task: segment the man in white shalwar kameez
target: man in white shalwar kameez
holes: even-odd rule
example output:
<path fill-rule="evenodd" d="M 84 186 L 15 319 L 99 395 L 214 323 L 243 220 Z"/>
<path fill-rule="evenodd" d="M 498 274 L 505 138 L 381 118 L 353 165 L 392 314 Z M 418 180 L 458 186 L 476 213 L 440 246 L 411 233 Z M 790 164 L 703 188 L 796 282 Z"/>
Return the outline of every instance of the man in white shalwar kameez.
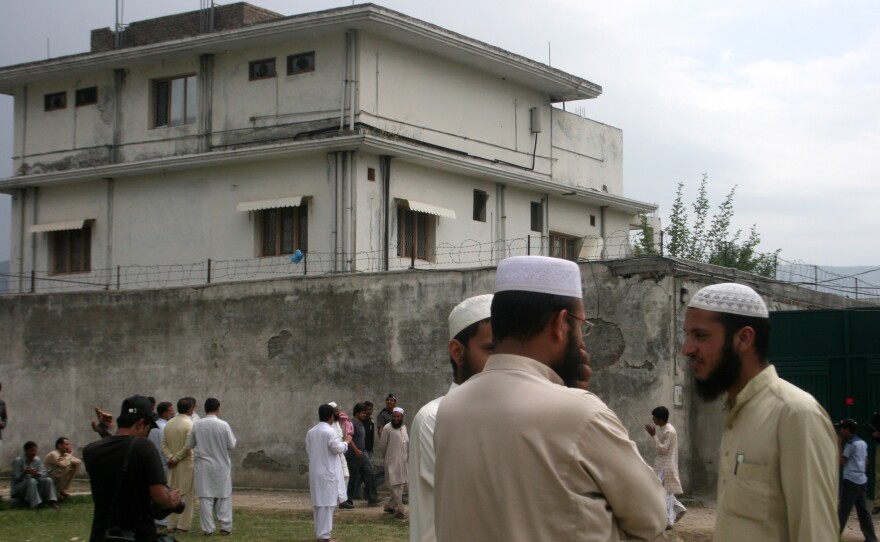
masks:
<path fill-rule="evenodd" d="M 200 504 L 200 526 L 205 535 L 212 535 L 215 531 L 214 514 L 216 514 L 220 527 L 220 535 L 228 535 L 232 532 L 231 471 L 230 451 L 236 447 L 236 439 L 228 423 L 220 419 L 220 402 L 215 398 L 208 398 L 204 404 L 206 416 L 193 426 L 187 445 L 194 450 L 195 474 L 195 492 Z"/>
<path fill-rule="evenodd" d="M 436 542 L 434 522 L 434 483 L 435 453 L 433 436 L 438 408 L 443 396 L 429 402 L 420 409 L 412 421 L 411 428 L 408 471 L 413 475 L 409 484 L 410 542 Z M 453 371 L 453 382 L 450 387 L 450 391 L 467 381 L 472 375 L 480 373 L 494 349 L 490 320 L 492 293 L 468 298 L 456 306 L 448 316 L 449 339 L 448 350 Z"/>
<path fill-rule="evenodd" d="M 677 500 L 675 495 L 683 493 L 678 470 L 677 433 L 674 427 L 668 423 L 669 413 L 667 407 L 659 406 L 652 411 L 652 417 L 655 425 L 645 424 L 645 429 L 651 437 L 656 449 L 656 455 L 653 466 L 655 471 L 662 481 L 666 494 L 667 520 L 667 529 L 671 529 L 684 515 L 687 510 L 682 503 Z"/>
<path fill-rule="evenodd" d="M 161 441 L 165 426 L 170 419 L 174 417 L 176 413 L 171 402 L 163 401 L 158 404 L 156 411 L 159 417 L 155 420 L 157 427 L 152 428 L 148 434 L 148 439 L 154 444 L 158 451 L 162 460 L 164 470 L 167 478 L 167 459 L 162 452 Z M 167 518 L 155 520 L 156 525 L 166 528 L 168 524 Z"/>
<path fill-rule="evenodd" d="M 327 403 L 318 408 L 319 422 L 307 432 L 306 447 L 309 460 L 309 471 L 310 493 L 313 509 L 316 537 L 318 541 L 339 542 L 339 540 L 331 537 L 334 510 L 338 504 L 348 499 L 339 456 L 347 450 L 352 437 L 346 434 L 341 440 L 332 426 L 334 419 L 334 408 Z"/>
<path fill-rule="evenodd" d="M 340 419 L 340 413 L 338 405 L 335 401 L 327 403 L 334 408 L 334 418 L 332 426 L 341 440 L 343 439 L 346 434 L 352 434 L 346 431 Z M 343 454 L 339 454 L 339 460 L 340 460 L 344 478 L 344 483 L 347 485 L 350 478 L 350 474 L 347 463 Z"/>

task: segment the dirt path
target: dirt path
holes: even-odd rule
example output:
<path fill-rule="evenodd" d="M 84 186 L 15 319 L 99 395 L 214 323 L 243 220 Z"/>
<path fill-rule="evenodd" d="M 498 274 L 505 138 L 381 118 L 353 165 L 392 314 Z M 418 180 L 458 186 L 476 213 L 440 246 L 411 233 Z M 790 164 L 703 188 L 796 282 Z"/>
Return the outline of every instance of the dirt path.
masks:
<path fill-rule="evenodd" d="M 311 516 L 311 504 L 308 490 L 249 489 L 235 488 L 233 492 L 233 508 L 272 512 L 287 512 L 293 515 Z M 715 518 L 715 500 L 709 496 L 692 496 L 681 500 L 688 508 L 688 512 L 676 526 L 659 537 L 656 542 L 711 542 Z M 337 512 L 341 514 L 358 516 L 364 519 L 371 517 L 378 519 L 383 517 L 382 507 L 368 507 L 365 501 L 355 501 L 355 509 Z M 863 540 L 854 513 L 845 530 L 843 540 L 848 541 Z M 86 480 L 75 480 L 71 489 L 71 494 L 88 494 L 90 489 Z M 10 481 L 0 479 L 0 496 L 8 498 Z M 880 533 L 880 516 L 875 516 L 875 527 Z M 380 491 L 380 498 L 384 501 L 389 495 Z"/>

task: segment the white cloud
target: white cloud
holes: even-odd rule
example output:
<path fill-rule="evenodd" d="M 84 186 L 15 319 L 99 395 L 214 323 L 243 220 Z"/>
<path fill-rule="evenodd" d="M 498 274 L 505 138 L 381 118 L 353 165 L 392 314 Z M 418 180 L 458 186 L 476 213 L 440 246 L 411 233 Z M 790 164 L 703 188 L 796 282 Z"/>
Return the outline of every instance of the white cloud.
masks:
<path fill-rule="evenodd" d="M 549 42 L 554 66 L 603 85 L 601 98 L 568 106 L 585 108 L 589 117 L 624 129 L 626 196 L 658 203 L 668 211 L 678 180 L 694 192 L 704 171 L 711 176 L 710 195 L 716 203 L 737 183 L 736 225 L 746 230 L 756 221 L 767 248 L 783 247 L 785 257 L 820 263 L 880 263 L 880 244 L 871 242 L 878 225 L 873 205 L 880 197 L 875 155 L 880 145 L 880 2 L 873 0 L 782 0 L 771 2 L 752 0 L 705 2 L 693 0 L 595 2 L 579 0 L 536 0 L 433 3 L 390 0 L 382 5 L 543 62 L 547 60 Z M 89 29 L 112 25 L 113 11 L 105 1 L 84 0 L 76 6 L 60 0 L 13 2 L 0 25 L 0 60 L 7 64 L 45 56 L 45 38 L 51 35 L 53 55 L 87 50 Z M 344 1 L 257 0 L 256 4 L 287 14 L 351 5 Z M 178 2 L 128 3 L 125 20 L 130 21 L 184 10 Z M 10 20 L 42 20 L 39 31 L 21 29 Z"/>

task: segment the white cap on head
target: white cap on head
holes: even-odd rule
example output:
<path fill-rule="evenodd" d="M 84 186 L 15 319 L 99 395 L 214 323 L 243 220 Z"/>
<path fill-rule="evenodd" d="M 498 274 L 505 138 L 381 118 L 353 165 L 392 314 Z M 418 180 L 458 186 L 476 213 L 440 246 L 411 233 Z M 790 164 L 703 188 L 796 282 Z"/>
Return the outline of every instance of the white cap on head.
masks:
<path fill-rule="evenodd" d="M 328 405 L 334 408 L 336 408 L 338 407 L 337 403 L 333 402 L 329 402 Z"/>
<path fill-rule="evenodd" d="M 580 269 L 574 262 L 558 258 L 542 256 L 515 256 L 503 260 L 499 263 L 496 273 L 495 293 L 507 291 L 524 291 L 578 298 L 582 298 L 582 291 Z"/>
<path fill-rule="evenodd" d="M 392 411 L 393 413 L 397 413 L 404 414 L 404 409 L 403 409 L 400 407 L 395 407 Z"/>
<path fill-rule="evenodd" d="M 491 317 L 491 305 L 494 294 L 483 294 L 466 299 L 456 306 L 451 312 L 448 317 L 449 339 L 451 340 L 463 330 L 475 323 Z"/>
<path fill-rule="evenodd" d="M 734 283 L 724 283 L 707 286 L 698 291 L 689 302 L 688 307 L 698 308 L 709 311 L 733 314 L 750 317 L 769 318 L 769 312 L 763 300 L 758 293 L 748 286 Z"/>

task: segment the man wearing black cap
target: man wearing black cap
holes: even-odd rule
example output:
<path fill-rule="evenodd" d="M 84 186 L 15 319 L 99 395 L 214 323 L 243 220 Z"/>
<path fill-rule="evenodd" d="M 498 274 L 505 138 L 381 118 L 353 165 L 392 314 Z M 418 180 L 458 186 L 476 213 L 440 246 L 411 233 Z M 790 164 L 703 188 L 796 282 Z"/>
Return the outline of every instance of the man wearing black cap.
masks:
<path fill-rule="evenodd" d="M 123 400 L 121 413 L 116 421 L 118 429 L 115 435 L 90 444 L 84 449 L 83 458 L 90 480 L 94 509 L 90 542 L 104 542 L 108 530 L 126 532 L 138 542 L 152 541 L 156 535 L 152 508 L 167 509 L 178 507 L 179 493 L 168 489 L 161 459 L 155 447 L 146 437 L 151 428 L 156 427 L 150 403 L 146 397 L 136 395 Z"/>
<path fill-rule="evenodd" d="M 385 400 L 385 407 L 380 412 L 377 417 L 376 426 L 378 430 L 378 436 L 381 437 L 382 431 L 384 426 L 391 422 L 392 413 L 397 404 L 397 400 L 395 394 L 389 393 Z"/>

